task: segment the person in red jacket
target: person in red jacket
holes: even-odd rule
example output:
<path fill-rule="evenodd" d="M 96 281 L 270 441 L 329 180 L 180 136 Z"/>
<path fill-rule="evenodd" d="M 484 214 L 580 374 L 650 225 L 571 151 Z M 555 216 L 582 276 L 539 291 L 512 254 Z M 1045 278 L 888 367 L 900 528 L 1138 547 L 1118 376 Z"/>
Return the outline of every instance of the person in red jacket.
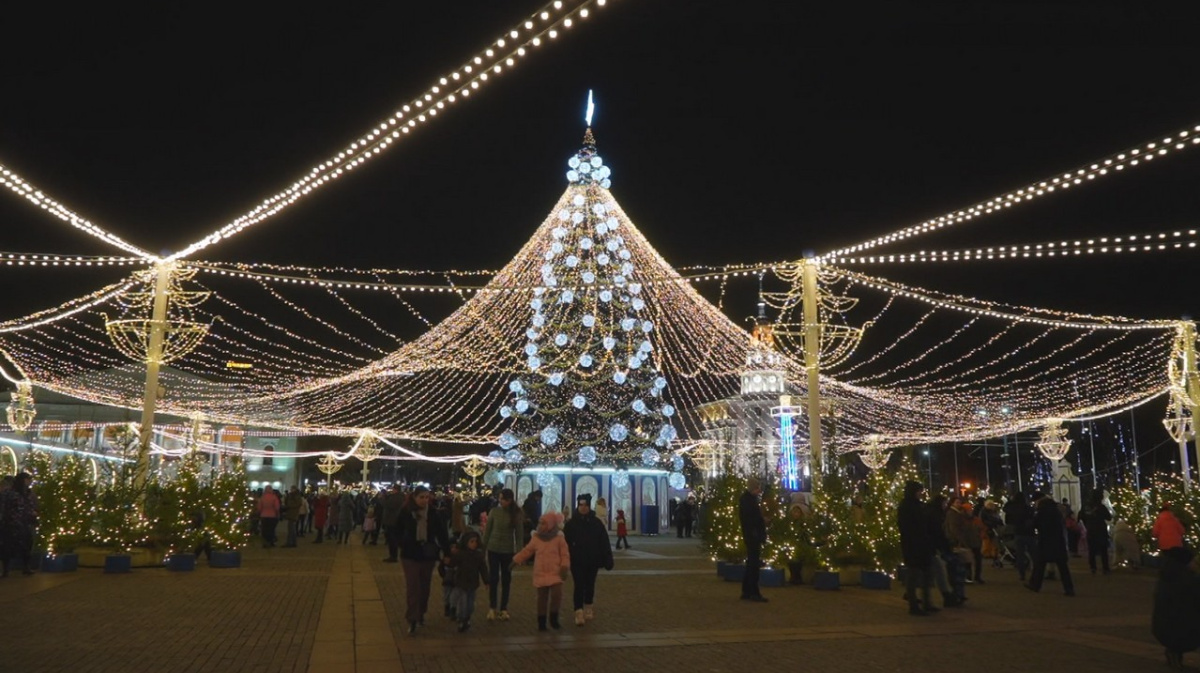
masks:
<path fill-rule="evenodd" d="M 1170 511 L 1170 503 L 1164 502 L 1160 508 L 1160 512 L 1152 529 L 1152 534 L 1158 541 L 1158 547 L 1160 551 L 1183 547 L 1184 527 L 1177 517 Z"/>
<path fill-rule="evenodd" d="M 314 520 L 314 524 L 316 531 L 316 538 L 313 544 L 318 544 L 323 542 L 324 533 L 327 525 L 330 506 L 330 499 L 328 494 L 322 489 L 319 494 L 315 499 L 313 504 Z"/>

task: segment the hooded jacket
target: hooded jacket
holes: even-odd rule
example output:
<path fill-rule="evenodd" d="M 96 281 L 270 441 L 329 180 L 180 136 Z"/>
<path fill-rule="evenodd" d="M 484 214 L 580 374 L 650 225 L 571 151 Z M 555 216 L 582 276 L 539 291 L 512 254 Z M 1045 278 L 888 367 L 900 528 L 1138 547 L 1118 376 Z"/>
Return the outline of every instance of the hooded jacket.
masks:
<path fill-rule="evenodd" d="M 535 532 L 526 546 L 513 557 L 513 564 L 521 564 L 533 554 L 534 559 L 533 574 L 533 586 L 538 587 L 549 587 L 563 583 L 563 575 L 570 569 L 571 561 L 569 549 L 564 536 L 557 528 L 557 524 L 561 519 L 561 515 L 549 511 L 539 519 L 539 530 L 543 522 L 554 523 L 549 533 L 544 533 L 540 530 Z"/>
<path fill-rule="evenodd" d="M 472 539 L 478 540 L 480 536 L 474 531 L 468 531 L 461 536 L 458 550 L 451 559 L 449 564 L 454 573 L 453 582 L 454 587 L 468 591 L 475 590 L 482 584 L 487 584 L 487 571 L 484 554 L 479 548 L 469 549 L 468 542 Z"/>

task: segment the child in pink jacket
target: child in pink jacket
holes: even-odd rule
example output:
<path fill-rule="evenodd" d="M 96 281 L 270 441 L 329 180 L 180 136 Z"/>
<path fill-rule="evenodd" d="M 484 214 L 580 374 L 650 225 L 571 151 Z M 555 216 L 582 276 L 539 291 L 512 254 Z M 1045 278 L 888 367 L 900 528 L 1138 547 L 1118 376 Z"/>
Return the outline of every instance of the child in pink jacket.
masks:
<path fill-rule="evenodd" d="M 538 631 L 547 631 L 547 613 L 549 613 L 549 625 L 555 629 L 560 629 L 559 614 L 562 600 L 563 584 L 566 575 L 570 568 L 570 558 L 567 544 L 559 528 L 562 518 L 561 514 L 554 512 L 546 512 L 539 520 L 537 529 L 526 546 L 514 556 L 512 562 L 514 566 L 519 565 L 532 555 L 534 560 L 532 582 L 537 591 Z"/>

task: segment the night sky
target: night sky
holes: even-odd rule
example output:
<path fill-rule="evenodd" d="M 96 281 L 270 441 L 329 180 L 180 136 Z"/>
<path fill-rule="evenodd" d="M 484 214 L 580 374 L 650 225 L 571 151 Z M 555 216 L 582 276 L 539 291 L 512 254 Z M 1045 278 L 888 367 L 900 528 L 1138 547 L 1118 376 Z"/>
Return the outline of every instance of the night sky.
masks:
<path fill-rule="evenodd" d="M 612 0 L 575 28 L 361 169 L 276 217 L 200 254 L 200 259 L 348 267 L 494 269 L 505 264 L 544 218 L 566 185 L 566 161 L 580 145 L 587 89 L 598 98 L 594 131 L 619 203 L 667 260 L 678 266 L 792 260 L 887 233 L 1200 123 L 1199 50 L 1183 32 L 1189 21 L 1161 10 L 1046 3 L 860 4 L 837 10 L 781 0 Z M 0 162 L 102 227 L 154 252 L 178 249 L 218 228 L 323 160 L 542 6 L 526 0 L 463 0 L 431 3 L 331 3 L 314 12 L 295 5 L 225 10 L 210 4 L 149 9 L 20 10 L 6 21 L 0 119 Z M 1019 304 L 1151 319 L 1200 314 L 1194 292 L 1196 252 L 1058 262 L 991 262 L 855 268 L 915 285 Z M 1200 147 L 1003 214 L 890 248 L 896 252 L 1166 231 L 1200 225 Z M 108 254 L 115 251 L 6 193 L 0 196 L 0 252 Z M 0 318 L 11 318 L 93 290 L 116 272 L 8 271 Z M 732 285 L 730 304 L 753 304 L 755 285 Z"/>

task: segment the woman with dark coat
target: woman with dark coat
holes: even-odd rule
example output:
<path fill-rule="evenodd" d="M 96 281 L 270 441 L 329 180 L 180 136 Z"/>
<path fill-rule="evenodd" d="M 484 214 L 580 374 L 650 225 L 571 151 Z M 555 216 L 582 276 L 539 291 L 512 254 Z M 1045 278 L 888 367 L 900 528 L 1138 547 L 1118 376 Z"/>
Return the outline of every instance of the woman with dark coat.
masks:
<path fill-rule="evenodd" d="M 23 471 L 15 477 L 12 488 L 3 491 L 0 498 L 0 556 L 2 560 L 2 576 L 7 578 L 10 559 L 19 558 L 23 563 L 23 574 L 28 575 L 33 574 L 32 565 L 33 559 L 32 550 L 34 533 L 37 525 L 37 508 L 36 499 L 31 489 L 32 475 Z"/>
<path fill-rule="evenodd" d="M 1075 596 L 1073 584 L 1068 565 L 1067 537 L 1064 519 L 1058 506 L 1049 496 L 1044 496 L 1037 501 L 1034 518 L 1034 526 L 1037 533 L 1039 554 L 1034 561 L 1030 582 L 1025 586 L 1035 592 L 1040 591 L 1047 563 L 1055 563 L 1058 569 L 1066 596 Z"/>
<path fill-rule="evenodd" d="M 577 499 L 577 507 L 574 514 L 564 527 L 563 533 L 569 549 L 571 570 L 574 586 L 575 625 L 582 626 L 594 617 L 594 602 L 595 584 L 599 568 L 613 569 L 613 555 L 606 527 L 597 518 L 591 508 L 591 494 L 581 494 Z"/>
<path fill-rule="evenodd" d="M 1103 491 L 1098 490 L 1094 492 L 1090 504 L 1080 513 L 1080 518 L 1087 531 L 1088 562 L 1091 573 L 1095 574 L 1097 570 L 1096 557 L 1100 558 L 1102 562 L 1103 573 L 1107 575 L 1110 571 L 1108 554 L 1109 548 L 1109 540 L 1108 523 L 1114 518 L 1112 513 L 1103 501 Z"/>
<path fill-rule="evenodd" d="M 931 564 L 933 560 L 934 546 L 931 539 L 925 506 L 921 499 L 924 489 L 920 482 L 908 481 L 905 486 L 904 496 L 897 510 L 897 521 L 900 537 L 903 560 L 906 568 L 906 593 L 909 603 L 909 614 L 916 616 L 927 616 L 930 604 Z M 921 599 L 919 602 L 917 592 L 918 587 L 921 591 Z"/>
<path fill-rule="evenodd" d="M 1152 631 L 1155 637 L 1166 649 L 1167 662 L 1170 667 L 1182 669 L 1182 654 L 1200 648 L 1200 579 L 1191 568 L 1192 552 L 1182 547 L 1177 547 L 1162 553 L 1162 562 L 1155 590 L 1152 620 Z"/>
<path fill-rule="evenodd" d="M 416 634 L 417 626 L 424 624 L 424 616 L 427 611 L 434 569 L 440 559 L 448 559 L 450 547 L 447 532 L 447 524 L 430 504 L 430 491 L 419 485 L 410 495 L 400 512 L 400 556 L 405 576 L 406 590 L 406 619 L 409 624 L 409 634 Z"/>

